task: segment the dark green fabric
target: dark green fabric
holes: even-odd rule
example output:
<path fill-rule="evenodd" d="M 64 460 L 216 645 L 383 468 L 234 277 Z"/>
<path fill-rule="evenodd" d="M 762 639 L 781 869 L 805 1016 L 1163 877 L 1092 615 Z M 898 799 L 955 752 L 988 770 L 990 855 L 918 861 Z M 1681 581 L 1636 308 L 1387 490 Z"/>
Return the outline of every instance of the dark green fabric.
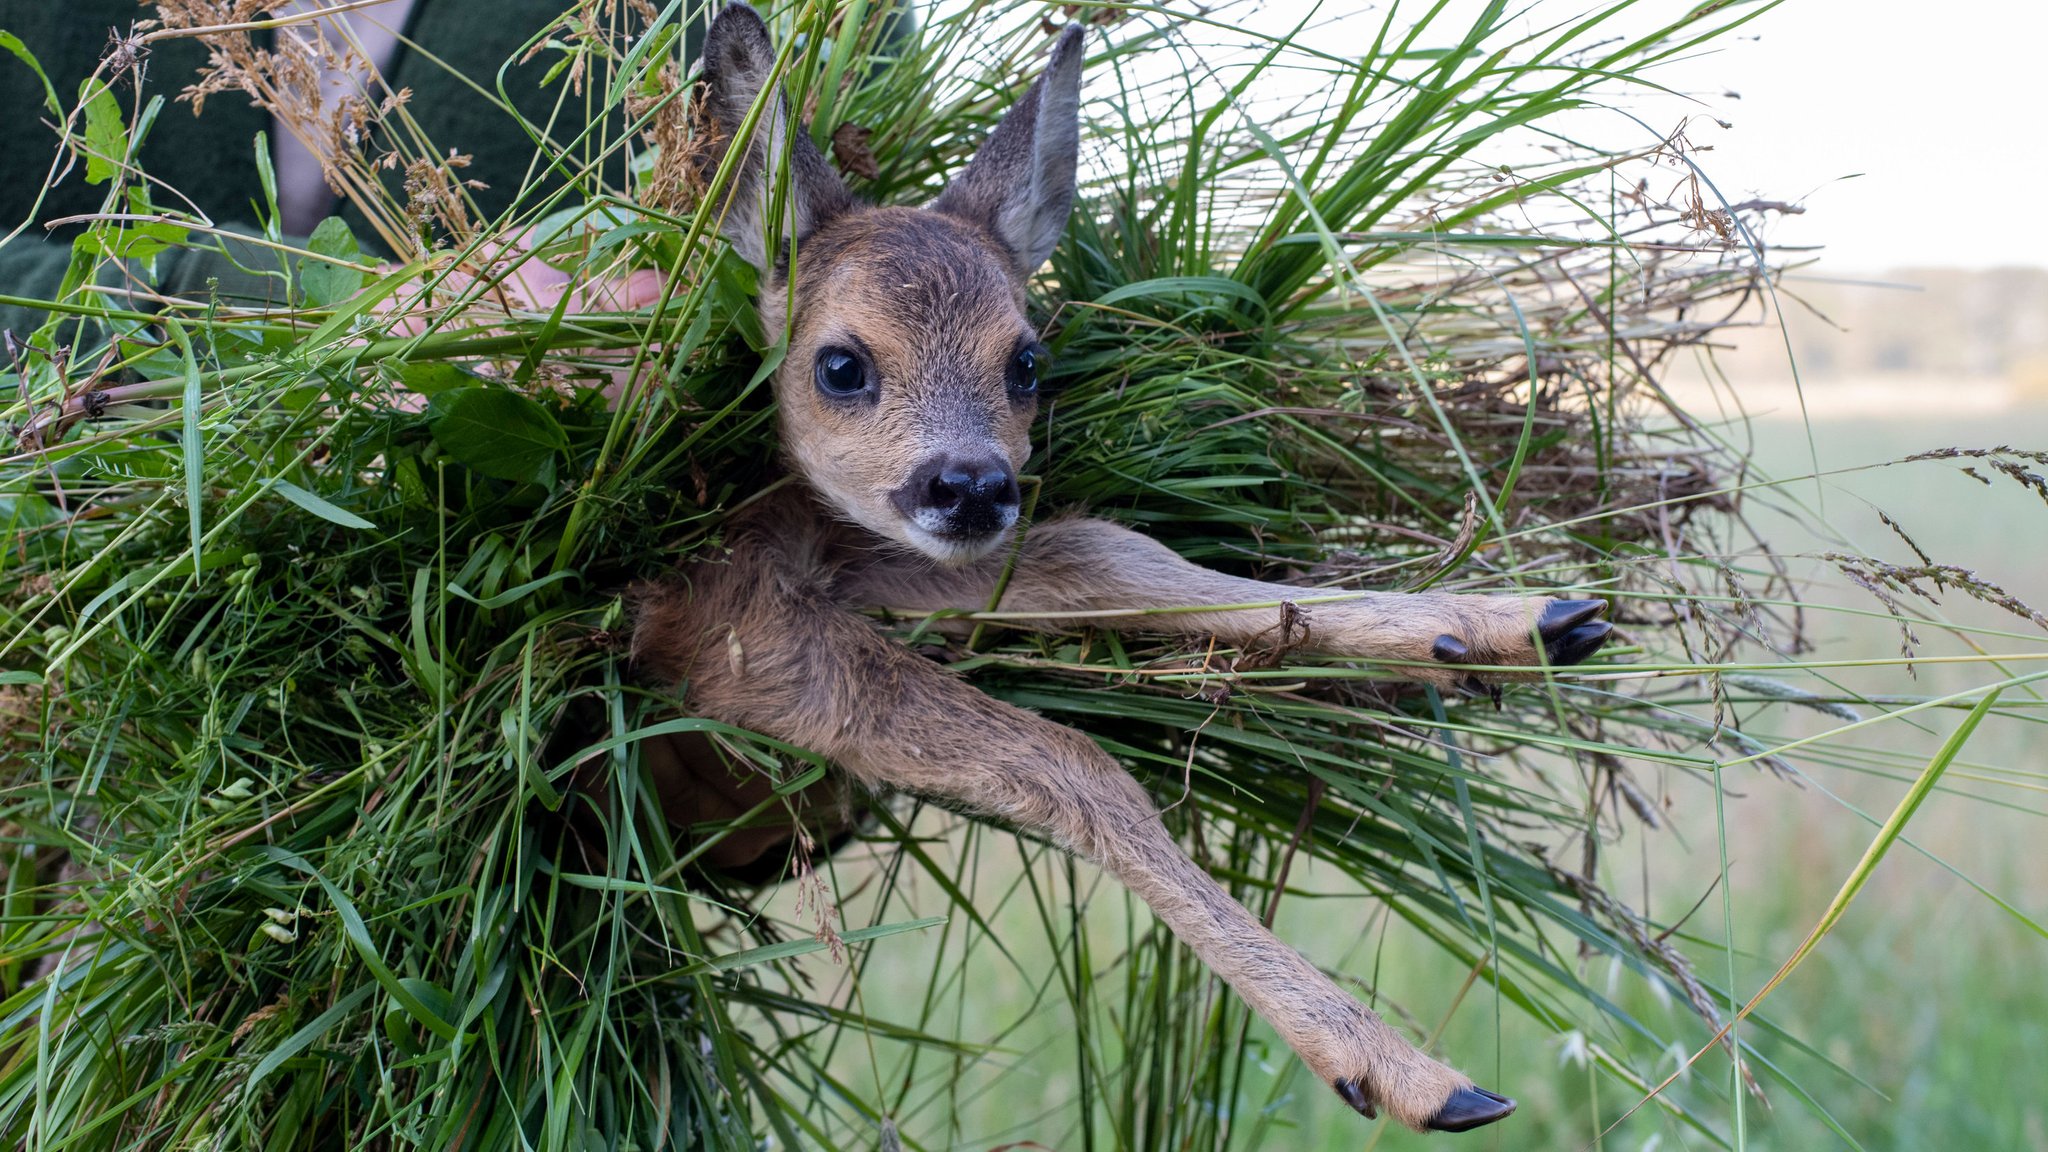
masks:
<path fill-rule="evenodd" d="M 566 10 L 569 0 L 416 0 L 405 32 L 424 52 L 401 47 L 387 75 L 394 88 L 411 88 L 410 113 L 437 145 L 475 157 L 462 175 L 489 186 L 475 194 L 487 217 L 503 211 L 526 179 L 535 148 L 528 134 L 484 93 L 495 91 L 499 70 L 527 40 Z M 232 92 L 209 97 L 202 117 L 174 99 L 203 65 L 206 53 L 194 40 L 162 41 L 148 57 L 145 91 L 168 100 L 139 157 L 145 171 L 188 197 L 219 224 L 253 226 L 252 204 L 261 196 L 252 139 L 270 128 L 269 116 Z M 105 188 L 84 184 L 82 164 L 67 172 L 35 210 L 36 195 L 59 151 L 39 82 L 28 66 L 0 53 L 0 155 L 8 159 L 0 181 L 0 233 L 36 213 L 24 234 L 0 249 L 0 294 L 47 299 L 61 283 L 72 229 L 44 230 L 42 222 L 98 210 Z M 136 0 L 0 0 L 0 28 L 16 35 L 41 63 L 68 109 L 109 45 L 109 31 L 154 13 Z M 158 260 L 159 282 L 166 291 L 202 295 L 212 279 L 227 293 L 264 292 L 269 282 L 240 272 L 218 253 L 166 252 Z M 546 124 L 560 94 L 560 82 L 543 91 L 538 83 L 559 55 L 546 51 L 530 62 L 507 69 L 503 87 L 521 113 L 537 124 Z M 584 101 L 571 95 L 552 134 L 564 142 L 582 130 Z M 21 331 L 41 324 L 41 313 L 0 308 L 0 325 Z M 360 219 L 344 212 L 367 248 L 375 239 Z M 157 203 L 169 205 L 176 199 L 157 192 Z M 475 88 L 450 73 L 470 77 Z"/>
<path fill-rule="evenodd" d="M 247 205 L 258 188 L 252 139 L 268 128 L 269 117 L 243 99 L 228 94 L 209 101 L 204 119 L 193 117 L 189 104 L 167 104 L 139 157 L 147 172 L 189 196 L 215 220 L 250 219 Z M 147 13 L 133 0 L 0 0 L 0 27 L 16 35 L 43 65 L 68 112 L 82 83 L 108 49 L 110 28 L 127 26 Z M 35 74 L 10 55 L 0 55 L 0 155 L 8 158 L 6 175 L 0 186 L 0 227 L 10 228 L 27 217 L 58 150 L 58 141 Z M 147 58 L 147 91 L 172 99 L 204 63 L 205 51 L 192 40 L 163 41 Z M 36 222 L 24 236 L 42 234 L 41 221 L 97 211 L 106 187 L 85 184 L 79 164 L 48 192 Z M 15 244 L 0 254 L 11 274 Z M 133 99 L 124 84 L 119 93 L 125 108 Z"/>

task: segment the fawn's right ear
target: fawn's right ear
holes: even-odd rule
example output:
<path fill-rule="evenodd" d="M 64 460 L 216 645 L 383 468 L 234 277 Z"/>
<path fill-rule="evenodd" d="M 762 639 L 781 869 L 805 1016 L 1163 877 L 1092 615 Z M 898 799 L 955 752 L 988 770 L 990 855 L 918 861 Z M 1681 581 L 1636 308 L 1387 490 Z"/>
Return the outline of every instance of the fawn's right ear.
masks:
<path fill-rule="evenodd" d="M 771 266 L 769 221 L 775 218 L 778 198 L 781 212 L 776 238 L 783 245 L 793 236 L 799 239 L 854 204 L 853 198 L 804 132 L 792 123 L 786 98 L 779 85 L 769 90 L 776 57 L 769 31 L 755 9 L 736 1 L 720 10 L 709 29 L 702 56 L 707 110 L 725 145 L 702 162 L 701 175 L 708 182 L 739 135 L 754 105 L 762 104 L 746 143 L 747 152 L 734 173 L 722 211 L 721 232 L 743 259 L 764 272 Z M 779 186 L 786 163 L 787 188 Z"/>

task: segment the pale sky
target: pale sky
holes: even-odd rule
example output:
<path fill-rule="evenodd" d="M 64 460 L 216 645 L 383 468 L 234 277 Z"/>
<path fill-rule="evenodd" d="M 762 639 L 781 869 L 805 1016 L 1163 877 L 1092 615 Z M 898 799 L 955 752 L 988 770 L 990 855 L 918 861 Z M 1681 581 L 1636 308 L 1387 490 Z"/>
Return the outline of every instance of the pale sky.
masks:
<path fill-rule="evenodd" d="M 1824 265 L 1842 271 L 1911 266 L 2048 265 L 2048 94 L 2044 94 L 2044 40 L 2048 40 L 2048 7 L 2028 0 L 1788 0 L 1744 29 L 1749 35 L 1671 69 L 1663 83 L 1707 95 L 1726 88 L 1741 98 L 1711 100 L 1727 131 L 1702 118 L 1691 133 L 1695 142 L 1716 147 L 1699 161 L 1731 201 L 1760 194 L 1805 202 L 1808 214 L 1785 222 L 1771 238 L 1780 243 L 1825 243 Z"/>
<path fill-rule="evenodd" d="M 2048 265 L 2048 36 L 2048 3 L 2031 0 L 1785 0 L 1724 40 L 1657 70 L 1650 78 L 1701 101 L 1651 95 L 1629 99 L 1629 107 L 1655 130 L 1649 133 L 1611 112 L 1569 121 L 1570 133 L 1616 146 L 1641 146 L 1693 115 L 1688 134 L 1695 145 L 1714 149 L 1694 157 L 1730 203 L 1758 197 L 1804 203 L 1808 212 L 1776 223 L 1764 237 L 1777 244 L 1825 244 L 1822 267 L 1836 275 L 1910 266 Z M 1277 34 L 1310 17 L 1320 47 L 1338 52 L 1355 36 L 1359 50 L 1394 0 L 1267 0 L 1252 10 L 1228 9 L 1231 21 Z M 1511 32 L 1532 34 L 1610 7 L 1613 0 L 1510 0 Z M 1612 23 L 1614 33 L 1643 34 L 1692 9 L 1700 0 L 1643 0 Z M 1449 0 L 1424 38 L 1427 46 L 1446 46 L 1484 6 L 1484 0 Z M 1434 0 L 1397 0 L 1396 24 L 1407 25 L 1428 14 Z"/>

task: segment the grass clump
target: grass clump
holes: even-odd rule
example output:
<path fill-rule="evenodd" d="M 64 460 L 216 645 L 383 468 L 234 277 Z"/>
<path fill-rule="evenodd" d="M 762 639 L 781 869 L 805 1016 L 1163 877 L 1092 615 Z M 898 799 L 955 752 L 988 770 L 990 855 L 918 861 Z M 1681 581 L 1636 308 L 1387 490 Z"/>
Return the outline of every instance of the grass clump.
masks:
<path fill-rule="evenodd" d="M 12 361 L 12 452 L 0 461 L 0 735 L 6 905 L 0 960 L 0 1132 L 18 1146 L 125 1147 L 936 1147 L 1000 1132 L 1115 1147 L 1248 1148 L 1277 1131 L 1276 1102 L 1321 1088 L 1263 1062 L 1254 1022 L 1144 916 L 1106 924 L 1090 877 L 1052 851 L 897 800 L 842 854 L 796 846 L 781 889 L 701 873 L 656 810 L 633 741 L 655 731 L 705 730 L 792 795 L 827 772 L 810 754 L 684 716 L 633 674 L 620 647 L 622 587 L 719 543 L 722 519 L 776 478 L 763 369 L 778 353 L 701 204 L 671 182 L 694 135 L 681 50 L 704 8 L 584 2 L 535 42 L 599 109 L 578 135 L 533 125 L 542 174 L 491 215 L 399 103 L 364 102 L 362 144 L 336 144 L 285 87 L 263 97 L 321 144 L 388 258 L 372 260 L 338 222 L 297 250 L 266 220 L 272 298 L 153 299 L 131 276 L 140 244 L 223 244 L 202 220 L 125 218 L 140 178 L 117 171 L 64 287 Z M 1701 930 L 1648 920 L 1617 895 L 1604 846 L 1658 816 L 1670 773 L 1709 782 L 1740 763 L 1798 771 L 1799 752 L 1728 726 L 1729 710 L 1803 692 L 1801 663 L 1798 589 L 1746 529 L 1747 465 L 1725 429 L 1671 403 L 1661 373 L 1772 289 L 1743 212 L 1710 202 L 1677 138 L 1617 150 L 1579 143 L 1575 116 L 1649 86 L 1657 65 L 1740 28 L 1764 5 L 1708 5 L 1636 32 L 1628 5 L 1547 27 L 1493 4 L 1456 28 L 1434 7 L 1344 22 L 1347 50 L 1315 25 L 1270 37 L 1177 7 L 939 9 L 908 35 L 885 8 L 802 3 L 777 11 L 793 97 L 865 195 L 917 201 L 960 166 L 1064 17 L 1096 23 L 1085 200 L 1040 287 L 1058 390 L 1041 431 L 1039 510 L 1087 505 L 1209 564 L 1340 588 L 1561 589 L 1610 597 L 1628 638 L 1614 661 L 1490 703 L 1397 690 L 1398 671 L 1072 635 L 985 634 L 935 653 L 989 692 L 1088 731 L 1153 786 L 1198 856 L 1256 909 L 1306 901 L 1301 876 L 1376 898 L 1359 921 L 1433 948 L 1449 1002 L 1492 1000 L 1568 1037 L 1621 1095 L 1637 1099 L 1730 1018 L 1731 987 L 1686 959 Z M 1687 1141 L 1740 1144 L 1746 1084 L 1827 1112 L 1774 1064 L 1796 1042 L 1759 1016 L 1724 1036 L 1742 1075 L 1695 1075 L 1652 1104 Z M 498 289 L 530 260 L 587 283 L 652 268 L 669 287 L 651 308 L 521 309 Z M 968 1023 L 986 970 L 1069 1022 L 1056 1048 L 1019 1055 L 1018 1027 Z M 1041 1060 L 1077 1078 L 1042 1118 L 977 1102 L 992 1076 Z M 562 823 L 577 762 L 604 774 L 616 817 L 595 833 Z M 1595 955 L 1690 1011 L 1650 1015 L 1590 981 Z M 548 744 L 555 719 L 573 706 L 601 717 L 602 740 L 574 755 Z M 91 139 L 89 110 L 68 119 L 67 147 L 132 149 L 138 120 L 124 104 L 125 133 Z M 166 34 L 223 23 L 184 3 Z M 1002 931 L 1036 924 L 1049 955 Z"/>

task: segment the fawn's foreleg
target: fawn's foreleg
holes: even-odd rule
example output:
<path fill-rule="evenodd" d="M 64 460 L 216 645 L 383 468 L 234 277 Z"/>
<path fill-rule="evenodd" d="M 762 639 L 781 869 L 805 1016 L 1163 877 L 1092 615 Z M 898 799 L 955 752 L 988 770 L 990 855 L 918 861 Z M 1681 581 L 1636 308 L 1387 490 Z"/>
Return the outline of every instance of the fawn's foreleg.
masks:
<path fill-rule="evenodd" d="M 1028 626 L 1039 613 L 1046 624 L 1086 625 L 1157 635 L 1215 635 L 1226 644 L 1245 647 L 1291 640 L 1312 651 L 1354 658 L 1416 662 L 1400 671 L 1405 677 L 1446 687 L 1474 687 L 1480 678 L 1449 665 L 1565 666 L 1582 661 L 1603 645 L 1611 626 L 1598 619 L 1606 602 L 1530 596 L 1433 593 L 1359 593 L 1301 588 L 1234 577 L 1195 565 L 1144 535 L 1102 520 L 1063 517 L 1032 526 L 1024 538 L 997 610 Z M 841 597 L 846 603 L 918 611 L 986 609 L 1008 556 L 1003 552 L 961 569 L 883 557 L 842 577 Z M 1298 634 L 1283 638 L 1284 604 L 1294 604 Z M 1513 679 L 1515 674 L 1487 674 L 1486 679 Z"/>
<path fill-rule="evenodd" d="M 1381 1107 L 1414 1129 L 1464 1130 L 1505 1116 L 1514 1106 L 1426 1055 L 1271 933 L 1178 849 L 1142 788 L 1084 735 L 985 696 L 946 670 L 877 635 L 868 623 L 838 607 L 823 590 L 763 549 L 742 546 L 728 564 L 692 568 L 688 580 L 641 590 L 634 653 L 644 670 L 669 682 L 686 681 L 691 711 L 813 748 L 865 783 L 940 799 L 1041 832 L 1103 867 L 1148 904 L 1166 925 L 1278 1032 L 1311 1068 L 1361 1112 Z"/>

